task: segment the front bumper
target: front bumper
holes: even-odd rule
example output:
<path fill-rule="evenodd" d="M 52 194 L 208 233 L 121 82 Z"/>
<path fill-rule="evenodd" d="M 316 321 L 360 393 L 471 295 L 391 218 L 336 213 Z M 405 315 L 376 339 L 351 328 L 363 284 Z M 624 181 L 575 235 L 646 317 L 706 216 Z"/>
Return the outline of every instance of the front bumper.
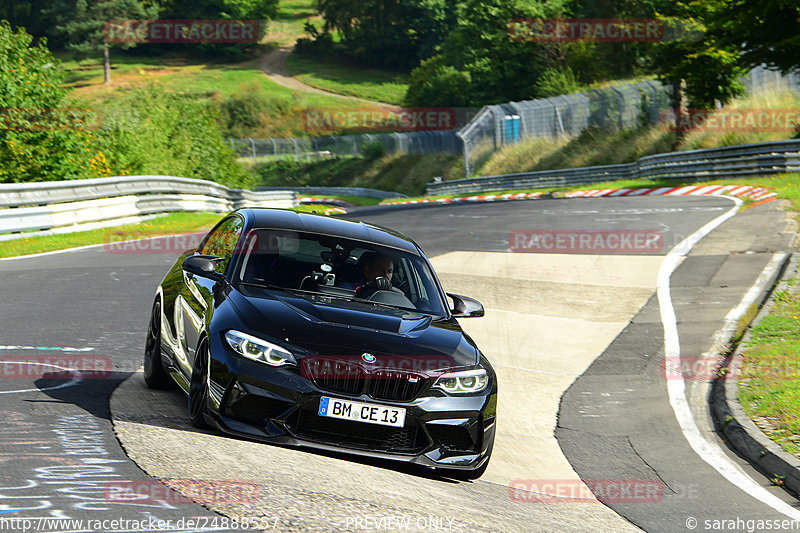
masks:
<path fill-rule="evenodd" d="M 479 395 L 449 396 L 437 391 L 424 390 L 415 400 L 401 402 L 375 399 L 367 395 L 346 395 L 321 389 L 311 380 L 301 376 L 296 367 L 271 367 L 233 355 L 221 346 L 215 352 L 212 345 L 212 357 L 210 369 L 210 420 L 224 432 L 271 443 L 350 453 L 355 455 L 399 461 L 430 467 L 470 470 L 478 469 L 488 460 L 495 436 L 497 386 L 492 374 L 490 387 Z M 318 416 L 317 412 L 322 396 L 406 408 L 405 426 L 400 428 Z"/>

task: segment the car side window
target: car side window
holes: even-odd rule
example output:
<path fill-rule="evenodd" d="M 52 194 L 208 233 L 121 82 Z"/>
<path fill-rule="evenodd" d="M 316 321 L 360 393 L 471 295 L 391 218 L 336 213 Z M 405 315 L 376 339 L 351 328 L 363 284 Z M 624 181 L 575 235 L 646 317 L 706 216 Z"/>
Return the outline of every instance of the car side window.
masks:
<path fill-rule="evenodd" d="M 243 229 L 243 221 L 238 217 L 232 217 L 218 226 L 208 238 L 200 251 L 201 254 L 221 257 L 225 258 L 217 264 L 215 270 L 220 273 L 225 273 L 235 250 Z"/>

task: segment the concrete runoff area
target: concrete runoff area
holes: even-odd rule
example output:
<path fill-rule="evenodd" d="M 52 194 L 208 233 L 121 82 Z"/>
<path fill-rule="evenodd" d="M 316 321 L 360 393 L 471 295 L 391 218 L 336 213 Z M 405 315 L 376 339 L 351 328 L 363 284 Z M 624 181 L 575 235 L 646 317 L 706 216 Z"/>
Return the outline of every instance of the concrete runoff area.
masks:
<path fill-rule="evenodd" d="M 508 485 L 517 480 L 580 480 L 564 457 L 554 436 L 560 397 L 569 386 L 611 342 L 647 301 L 655 289 L 657 272 L 663 258 L 659 256 L 605 256 L 468 252 L 453 252 L 433 259 L 433 263 L 446 291 L 472 296 L 485 303 L 486 317 L 479 319 L 462 319 L 460 323 L 494 365 L 499 380 L 498 432 L 492 460 L 482 480 Z M 565 276 L 575 282 L 564 284 Z"/>
<path fill-rule="evenodd" d="M 564 391 L 613 340 L 653 293 L 661 256 L 606 256 L 453 252 L 432 259 L 445 290 L 471 296 L 485 303 L 486 317 L 459 321 L 493 363 L 499 379 L 498 433 L 492 460 L 485 476 L 474 482 L 449 482 L 400 465 L 268 445 L 192 429 L 186 421 L 186 400 L 180 392 L 146 390 L 139 372 L 118 388 L 110 401 L 115 431 L 127 454 L 147 473 L 159 479 L 255 481 L 259 488 L 258 501 L 205 505 L 230 517 L 247 517 L 278 524 L 277 530 L 317 531 L 340 530 L 382 530 L 380 519 L 410 519 L 410 530 L 428 530 L 436 522 L 452 531 L 486 531 L 587 530 L 637 531 L 635 527 L 599 502 L 584 499 L 590 494 L 559 449 L 554 433 L 560 398 Z M 518 479 L 544 488 L 552 481 L 561 492 L 542 502 L 519 501 L 509 487 Z M 576 502 L 564 497 L 564 486 L 569 494 L 581 494 Z"/>

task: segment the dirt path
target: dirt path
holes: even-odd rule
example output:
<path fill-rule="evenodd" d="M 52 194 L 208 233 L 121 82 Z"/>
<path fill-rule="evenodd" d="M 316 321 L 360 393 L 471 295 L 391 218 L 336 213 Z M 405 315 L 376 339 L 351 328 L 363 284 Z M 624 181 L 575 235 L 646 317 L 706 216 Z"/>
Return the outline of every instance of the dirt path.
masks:
<path fill-rule="evenodd" d="M 361 102 L 374 106 L 394 110 L 400 110 L 400 107 L 385 103 L 355 97 L 347 96 L 319 89 L 305 84 L 290 75 L 286 67 L 286 61 L 292 49 L 292 45 L 281 45 L 276 49 L 269 52 L 262 56 L 260 60 L 260 68 L 268 78 L 274 82 L 291 89 Z"/>

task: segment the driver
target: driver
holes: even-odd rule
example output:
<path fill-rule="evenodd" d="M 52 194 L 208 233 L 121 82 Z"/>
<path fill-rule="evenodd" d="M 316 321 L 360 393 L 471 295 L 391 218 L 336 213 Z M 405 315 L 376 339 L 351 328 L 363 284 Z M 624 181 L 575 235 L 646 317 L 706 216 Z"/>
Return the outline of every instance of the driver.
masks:
<path fill-rule="evenodd" d="M 356 282 L 344 282 L 342 286 L 356 291 L 356 297 L 365 297 L 379 290 L 394 290 L 391 283 L 394 267 L 394 263 L 390 257 L 371 251 L 367 251 L 362 256 L 359 261 L 363 275 L 363 280 Z"/>

